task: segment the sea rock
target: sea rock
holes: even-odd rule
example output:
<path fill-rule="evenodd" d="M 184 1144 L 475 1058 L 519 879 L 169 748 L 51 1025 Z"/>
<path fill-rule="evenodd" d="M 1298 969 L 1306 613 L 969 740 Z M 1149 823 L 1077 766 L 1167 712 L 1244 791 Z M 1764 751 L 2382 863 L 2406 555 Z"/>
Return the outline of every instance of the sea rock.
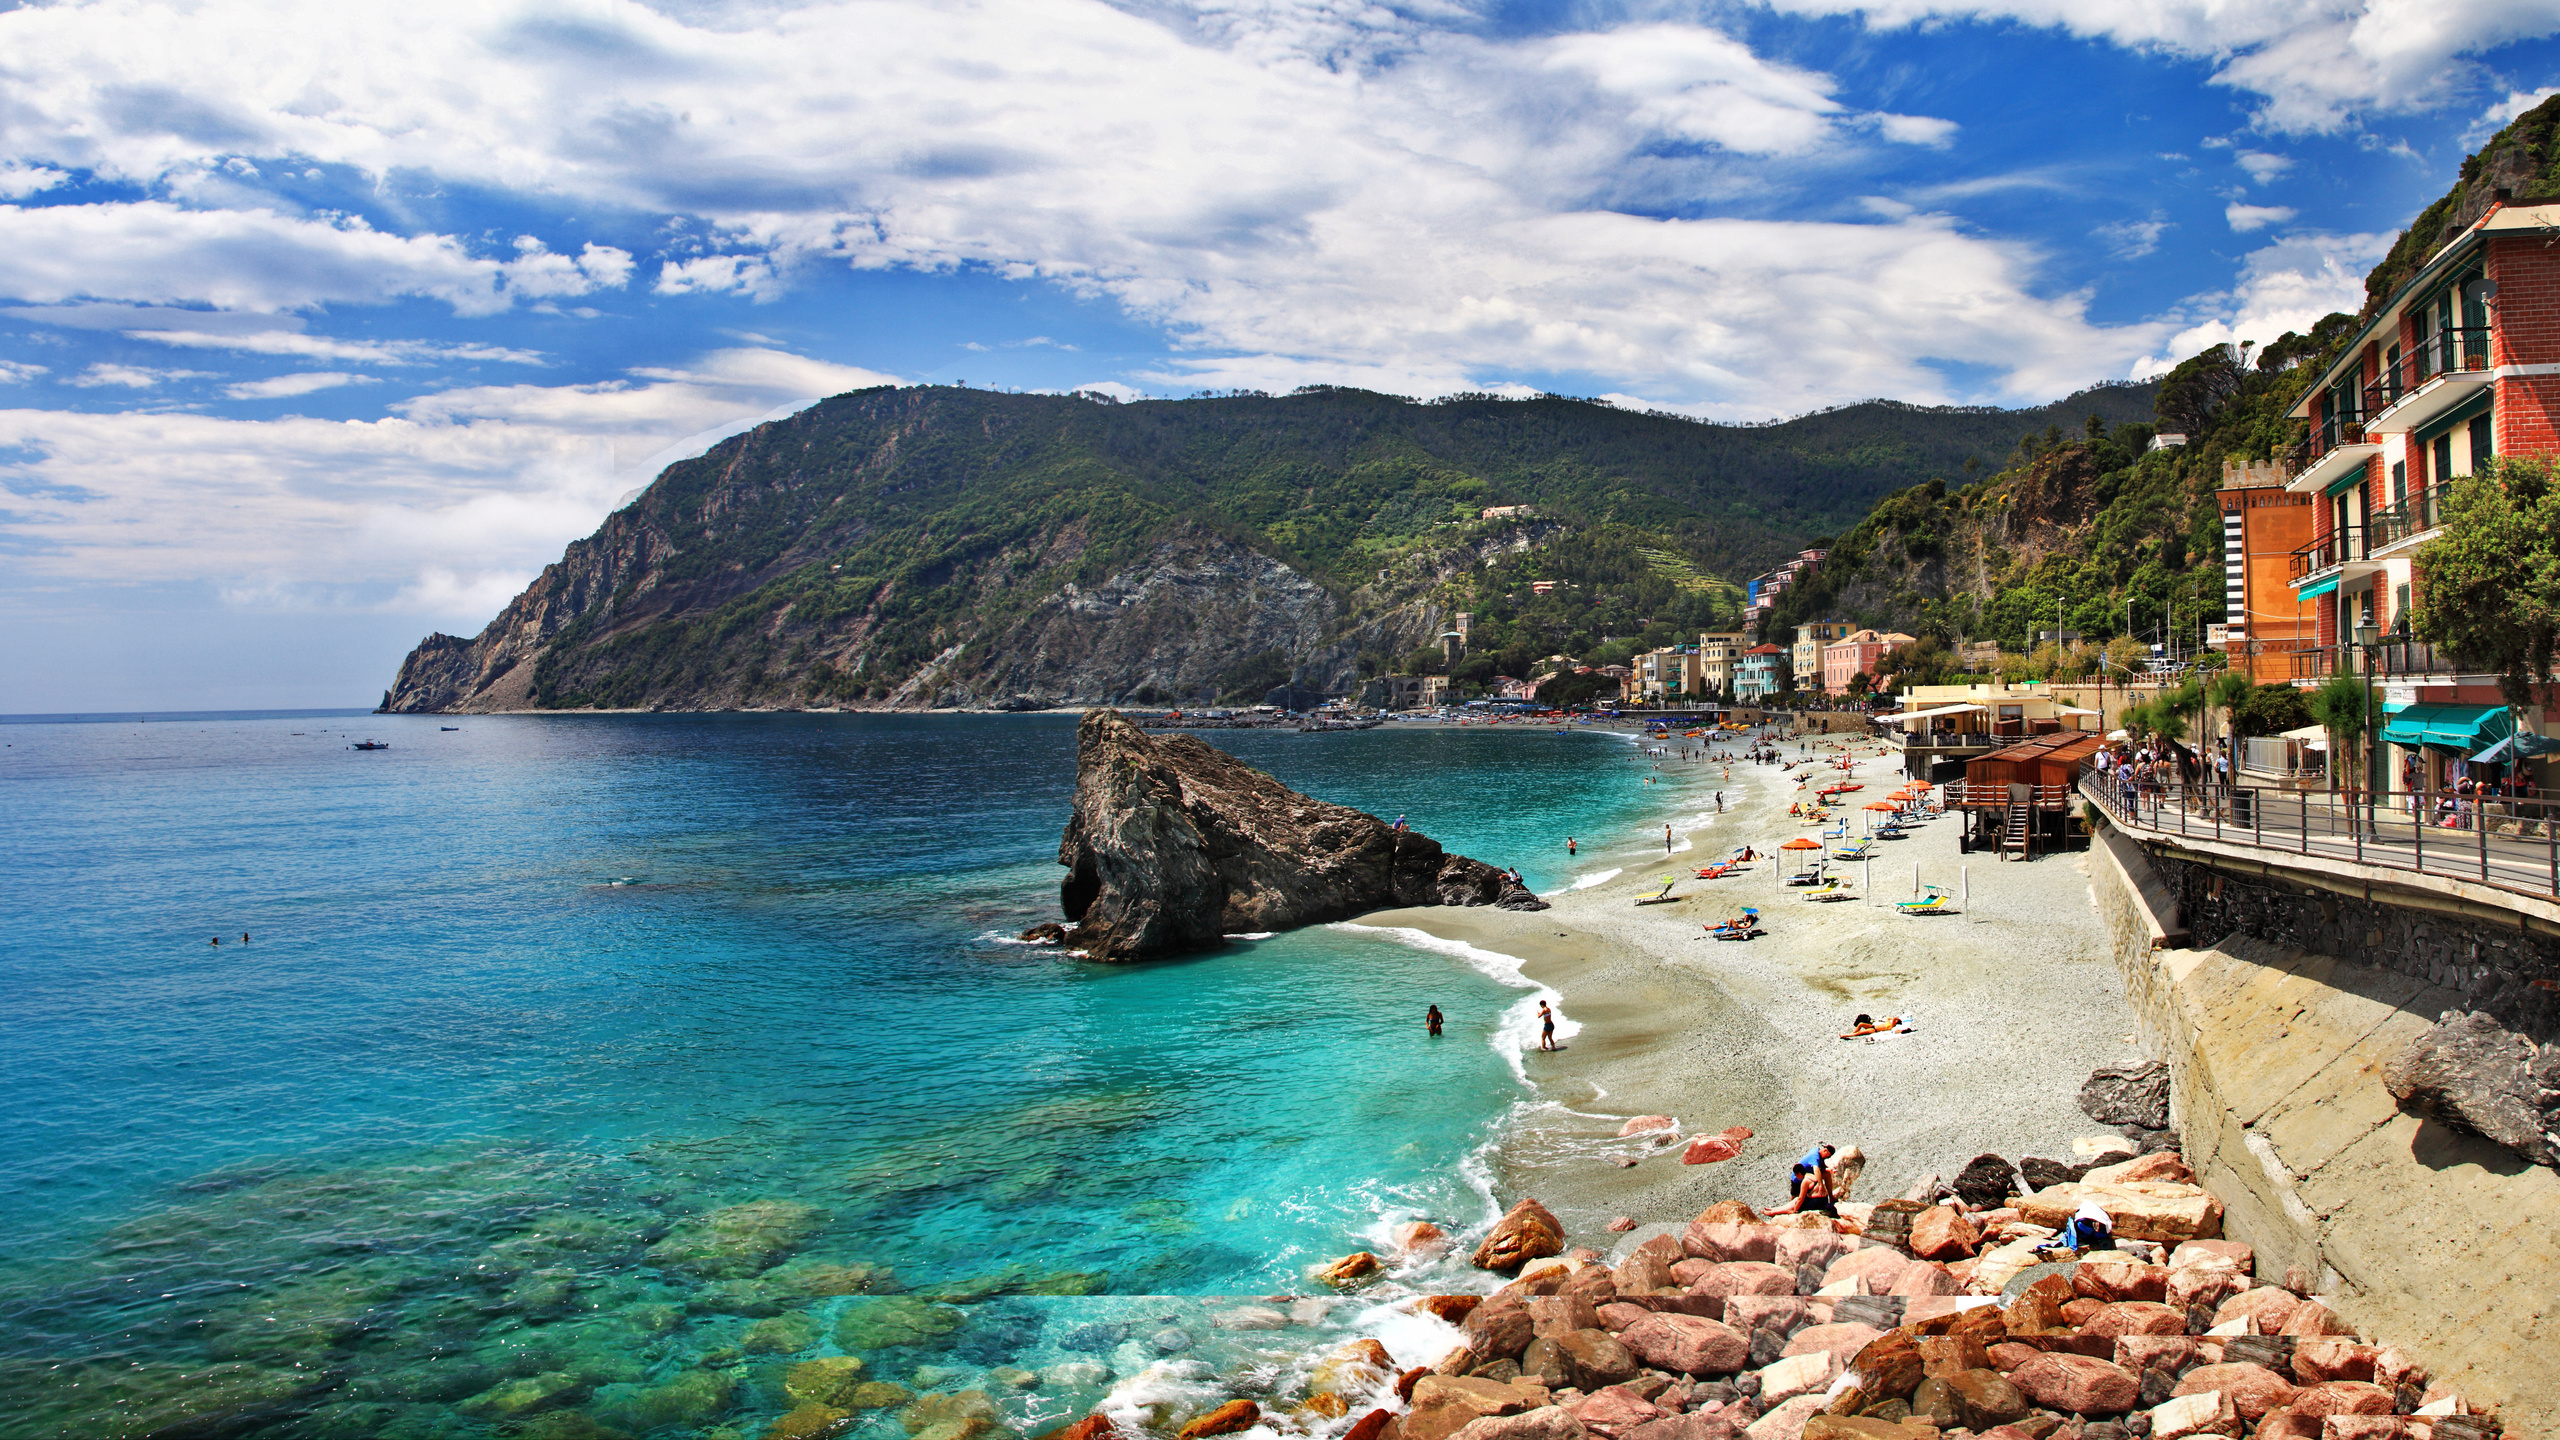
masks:
<path fill-rule="evenodd" d="M 1312 1271 L 1311 1278 L 1321 1283 L 1341 1288 L 1363 1284 L 1378 1277 L 1382 1272 L 1381 1263 L 1373 1253 L 1359 1250 Z"/>
<path fill-rule="evenodd" d="M 2069 1184 L 2045 1188 L 2024 1198 L 2019 1207 L 2024 1221 L 2060 1231 L 2083 1201 L 2094 1200 L 2112 1217 L 2117 1236 L 2166 1243 L 2219 1236 L 2223 1213 L 2222 1202 L 2198 1186 L 2154 1182 L 2110 1184 Z"/>
<path fill-rule="evenodd" d="M 856 1410 L 900 1409 L 911 1403 L 916 1397 L 908 1387 L 893 1382 L 867 1381 L 856 1386 L 843 1403 L 846 1408 Z M 1109 1371 L 1103 1370 L 1104 1382 L 1109 1379 Z"/>
<path fill-rule="evenodd" d="M 1417 1308 L 1453 1325 L 1462 1325 L 1483 1301 L 1484 1296 L 1470 1295 L 1426 1295 L 1417 1302 Z"/>
<path fill-rule="evenodd" d="M 907 1296 L 858 1296 L 848 1300 L 838 1316 L 836 1337 L 839 1348 L 851 1352 L 868 1351 L 898 1346 L 931 1346 L 946 1343 L 946 1337 L 963 1325 L 965 1317 L 959 1310 Z"/>
<path fill-rule="evenodd" d="M 1639 1135 L 1676 1129 L 1676 1124 L 1672 1117 L 1660 1115 L 1646 1115 L 1632 1118 L 1625 1122 L 1618 1134 L 1618 1138 L 1629 1138 Z"/>
<path fill-rule="evenodd" d="M 1470 1423 L 1455 1434 L 1465 1440 L 1581 1440 L 1590 1433 L 1574 1415 L 1562 1406 L 1546 1405 L 1514 1413 L 1485 1417 Z"/>
<path fill-rule="evenodd" d="M 1394 1359 L 1381 1343 L 1372 1338 L 1362 1338 L 1348 1343 L 1332 1351 L 1312 1367 L 1308 1387 L 1311 1394 L 1341 1394 L 1364 1393 L 1376 1389 L 1397 1373 Z"/>
<path fill-rule="evenodd" d="M 2506 1028 L 2489 1015 L 2476 1012 L 2447 1012 L 2437 1024 L 2387 1061 L 2383 1070 L 2384 1084 L 2406 1109 L 2486 1138 L 2537 1164 L 2560 1165 L 2560 1055 L 2560 1044 L 2540 1046 Z"/>
<path fill-rule="evenodd" d="M 2168 1127 L 2170 1076 L 2166 1061 L 2154 1061 L 2132 1068 L 2099 1068 L 2083 1086 L 2078 1099 L 2083 1112 L 2101 1124 L 2159 1130 Z"/>
<path fill-rule="evenodd" d="M 1560 1294 L 1533 1298 L 1528 1302 L 1533 1331 L 1539 1337 L 1550 1338 L 1572 1330 L 1603 1328 L 1597 1307 L 1586 1295 Z"/>
<path fill-rule="evenodd" d="M 1466 1317 L 1463 1327 L 1469 1339 L 1470 1348 L 1482 1359 L 1517 1358 L 1534 1337 L 1534 1328 L 1525 1300 L 1498 1296 L 1479 1305 Z"/>
<path fill-rule="evenodd" d="M 1568 1408 L 1577 1420 L 1591 1433 L 1617 1440 L 1642 1425 L 1664 1418 L 1668 1413 L 1634 1390 L 1624 1385 L 1611 1385 L 1603 1388 Z"/>
<path fill-rule="evenodd" d="M 795 1401 L 844 1407 L 856 1387 L 862 1383 L 866 1365 L 860 1357 L 836 1356 L 813 1359 L 792 1366 L 785 1376 L 783 1386 L 785 1393 Z"/>
<path fill-rule="evenodd" d="M 1450 1242 L 1445 1230 L 1429 1221 L 1415 1221 L 1399 1227 L 1393 1232 L 1392 1241 L 1399 1254 L 1407 1256 L 1425 1256 L 1439 1253 L 1447 1249 Z"/>
<path fill-rule="evenodd" d="M 600 1386 L 588 1404 L 598 1422 L 635 1435 L 664 1427 L 698 1425 L 729 1407 L 736 1387 L 736 1379 L 723 1371 L 699 1369 L 684 1372 L 654 1387 L 628 1383 Z M 819 1393 L 803 1393 L 803 1385 L 814 1391 L 833 1392 L 837 1368 L 804 1377 L 801 1372 L 824 1361 L 813 1361 L 793 1368 L 785 1380 L 785 1391 L 796 1402 L 842 1405 L 842 1399 Z M 857 1359 L 852 1373 L 859 1375 L 860 1363 Z"/>
<path fill-rule="evenodd" d="M 1613 1278 L 1617 1290 L 1623 1294 L 1645 1294 L 1656 1290 L 1680 1285 L 1676 1268 L 1685 1257 L 1679 1241 L 1668 1235 L 1657 1235 L 1638 1246 L 1614 1269 Z"/>
<path fill-rule="evenodd" d="M 2113 1415 L 2132 1409 L 2139 1398 L 2139 1378 L 2110 1362 L 2076 1354 L 2044 1352 L 2008 1373 L 2010 1381 L 2035 1404 L 2059 1411 L 2084 1415 Z"/>
<path fill-rule="evenodd" d="M 1682 1162 L 1686 1165 L 1717 1163 L 1734 1159 L 1741 1153 L 1741 1141 L 1728 1134 L 1692 1138 L 1682 1153 Z"/>
<path fill-rule="evenodd" d="M 806 1315 L 794 1313 L 761 1320 L 749 1328 L 740 1339 L 740 1347 L 750 1354 L 793 1354 L 807 1349 L 816 1343 L 820 1333 L 818 1322 Z"/>
<path fill-rule="evenodd" d="M 1547 1393 L 1540 1387 L 1505 1384 L 1473 1377 L 1451 1377 L 1434 1374 L 1419 1380 L 1414 1389 L 1411 1405 L 1398 1430 L 1398 1440 L 1446 1440 L 1472 1422 L 1488 1416 L 1516 1414 L 1545 1403 Z"/>
<path fill-rule="evenodd" d="M 813 1206 L 788 1200 L 770 1199 L 741 1203 L 682 1220 L 646 1253 L 652 1263 L 714 1279 L 743 1277 L 762 1273 L 796 1250 L 824 1223 L 827 1213 Z"/>
<path fill-rule="evenodd" d="M 1248 1332 L 1287 1329 L 1292 1323 L 1287 1313 L 1268 1306 L 1246 1305 L 1215 1312 L 1211 1316 L 1211 1323 L 1220 1330 Z"/>
<path fill-rule="evenodd" d="M 1528 1261 L 1562 1253 L 1565 1239 L 1559 1221 L 1534 1198 L 1521 1200 L 1496 1225 L 1476 1250 L 1471 1262 L 1476 1268 L 1500 1272 L 1516 1271 Z"/>
<path fill-rule="evenodd" d="M 939 1426 L 956 1421 L 977 1420 L 1000 1425 L 1001 1417 L 991 1397 L 980 1389 L 948 1393 L 935 1393 L 923 1395 L 900 1411 L 897 1418 L 910 1436 L 918 1436 Z"/>
<path fill-rule="evenodd" d="M 1694 1376 L 1723 1375 L 1739 1372 L 1748 1362 L 1750 1342 L 1748 1333 L 1711 1319 L 1678 1314 L 1650 1313 L 1618 1333 L 1619 1342 L 1642 1363 L 1663 1370 Z"/>
<path fill-rule="evenodd" d="M 1232 1399 L 1184 1425 L 1178 1433 L 1178 1440 L 1200 1440 L 1204 1437 L 1231 1434 L 1251 1428 L 1260 1422 L 1261 1414 L 1258 1404 L 1249 1399 Z"/>
<path fill-rule="evenodd" d="M 1392 905 L 1485 905 L 1526 898 L 1518 908 L 1546 908 L 1488 864 L 1446 854 L 1436 842 L 1358 811 L 1300 795 L 1223 751 L 1185 734 L 1152 739 L 1116 711 L 1094 710 L 1079 724 L 1077 792 L 1060 847 L 1062 910 L 1076 926 L 1064 943 L 1099 961 L 1139 960 L 1219 945 L 1226 934 L 1283 930 L 1340 920 Z"/>
<path fill-rule="evenodd" d="M 772 1423 L 765 1432 L 765 1440 L 823 1440 L 841 1433 L 852 1417 L 845 1410 L 811 1403 L 804 1403 L 787 1412 Z"/>
<path fill-rule="evenodd" d="M 1634 1379 L 1641 1367 L 1634 1355 L 1617 1338 L 1597 1327 L 1563 1332 L 1553 1337 L 1553 1342 L 1568 1360 L 1574 1384 L 1586 1392 Z"/>
<path fill-rule="evenodd" d="M 1983 1236 L 1973 1222 L 1950 1206 L 1931 1205 L 1912 1217 L 1907 1243 L 1913 1254 L 1932 1261 L 1950 1261 L 1970 1257 L 1980 1245 Z"/>
<path fill-rule="evenodd" d="M 1978 1211 L 2000 1206 L 2017 1190 L 2018 1176 L 2014 1167 L 1997 1155 L 1985 1154 L 1976 1157 L 1960 1171 L 1950 1186 L 1966 1204 Z"/>

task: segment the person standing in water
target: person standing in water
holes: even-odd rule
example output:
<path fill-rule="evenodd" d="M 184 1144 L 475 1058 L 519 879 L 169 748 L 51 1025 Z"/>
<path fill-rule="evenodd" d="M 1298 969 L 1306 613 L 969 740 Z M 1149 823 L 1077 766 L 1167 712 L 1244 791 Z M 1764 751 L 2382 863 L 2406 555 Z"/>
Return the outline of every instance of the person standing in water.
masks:
<path fill-rule="evenodd" d="M 1664 840 L 1666 855 L 1673 853 L 1674 840 L 1672 826 L 1666 822 L 1664 829 Z"/>
<path fill-rule="evenodd" d="M 1549 1004 L 1542 999 L 1539 1004 L 1539 1015 L 1541 1020 L 1542 1034 L 1539 1048 L 1544 1051 L 1555 1051 L 1554 1039 L 1555 1018 Z"/>
<path fill-rule="evenodd" d="M 1433 1037 L 1442 1036 L 1444 1019 L 1442 1013 L 1435 1003 L 1428 1007 L 1426 1021 L 1428 1034 Z"/>
<path fill-rule="evenodd" d="M 1568 836 L 1568 852 L 1570 858 L 1578 853 L 1578 846 L 1575 837 Z"/>

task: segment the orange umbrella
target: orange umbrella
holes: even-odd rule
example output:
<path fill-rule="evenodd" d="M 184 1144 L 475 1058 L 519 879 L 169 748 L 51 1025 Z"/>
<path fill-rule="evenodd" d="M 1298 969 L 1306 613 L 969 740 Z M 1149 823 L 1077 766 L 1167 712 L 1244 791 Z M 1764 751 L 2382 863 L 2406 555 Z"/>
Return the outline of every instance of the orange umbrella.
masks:
<path fill-rule="evenodd" d="M 1822 847 L 1818 842 L 1806 837 L 1799 836 L 1784 842 L 1780 848 L 1786 850 L 1817 850 Z"/>
<path fill-rule="evenodd" d="M 1883 801 L 1867 803 L 1862 809 L 1869 811 L 1893 812 L 1898 810 L 1899 806 Z"/>

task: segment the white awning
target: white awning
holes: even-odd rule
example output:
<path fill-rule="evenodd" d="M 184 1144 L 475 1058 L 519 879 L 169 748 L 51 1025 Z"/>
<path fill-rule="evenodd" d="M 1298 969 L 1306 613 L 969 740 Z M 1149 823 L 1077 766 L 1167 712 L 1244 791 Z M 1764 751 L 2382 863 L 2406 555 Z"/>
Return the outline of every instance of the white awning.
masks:
<path fill-rule="evenodd" d="M 2063 715 L 2090 716 L 2099 715 L 2099 711 L 2064 705 L 2056 704 L 2054 708 L 2056 713 Z"/>
<path fill-rule="evenodd" d="M 2278 738 L 2300 741 L 2326 740 L 2328 733 L 2323 725 L 2315 724 L 2281 732 Z"/>
<path fill-rule="evenodd" d="M 1986 709 L 1982 704 L 1960 703 L 1930 709 L 1906 711 L 1874 717 L 1880 723 L 1899 724 L 1912 720 L 1964 712 L 1979 712 Z"/>

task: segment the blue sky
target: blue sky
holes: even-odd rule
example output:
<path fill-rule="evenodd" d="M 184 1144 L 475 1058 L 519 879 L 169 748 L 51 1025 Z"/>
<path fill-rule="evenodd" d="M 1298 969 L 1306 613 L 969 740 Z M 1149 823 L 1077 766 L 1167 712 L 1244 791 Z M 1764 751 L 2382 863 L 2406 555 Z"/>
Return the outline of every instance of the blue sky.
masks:
<path fill-rule="evenodd" d="M 2560 1 L 1906 0 L 1644 5 L 1280 0 L 779 3 L 475 0 L 439 5 L 107 1 L 0 11 L 0 712 L 368 703 L 427 629 L 467 633 L 668 460 L 829 392 L 891 381 L 1156 395 L 1343 382 L 1420 396 L 1470 388 L 1602 395 L 1718 419 L 1765 419 L 1877 394 L 1921 402 L 2028 404 L 2355 307 L 2363 273 L 2482 137 L 2560 82 Z"/>

